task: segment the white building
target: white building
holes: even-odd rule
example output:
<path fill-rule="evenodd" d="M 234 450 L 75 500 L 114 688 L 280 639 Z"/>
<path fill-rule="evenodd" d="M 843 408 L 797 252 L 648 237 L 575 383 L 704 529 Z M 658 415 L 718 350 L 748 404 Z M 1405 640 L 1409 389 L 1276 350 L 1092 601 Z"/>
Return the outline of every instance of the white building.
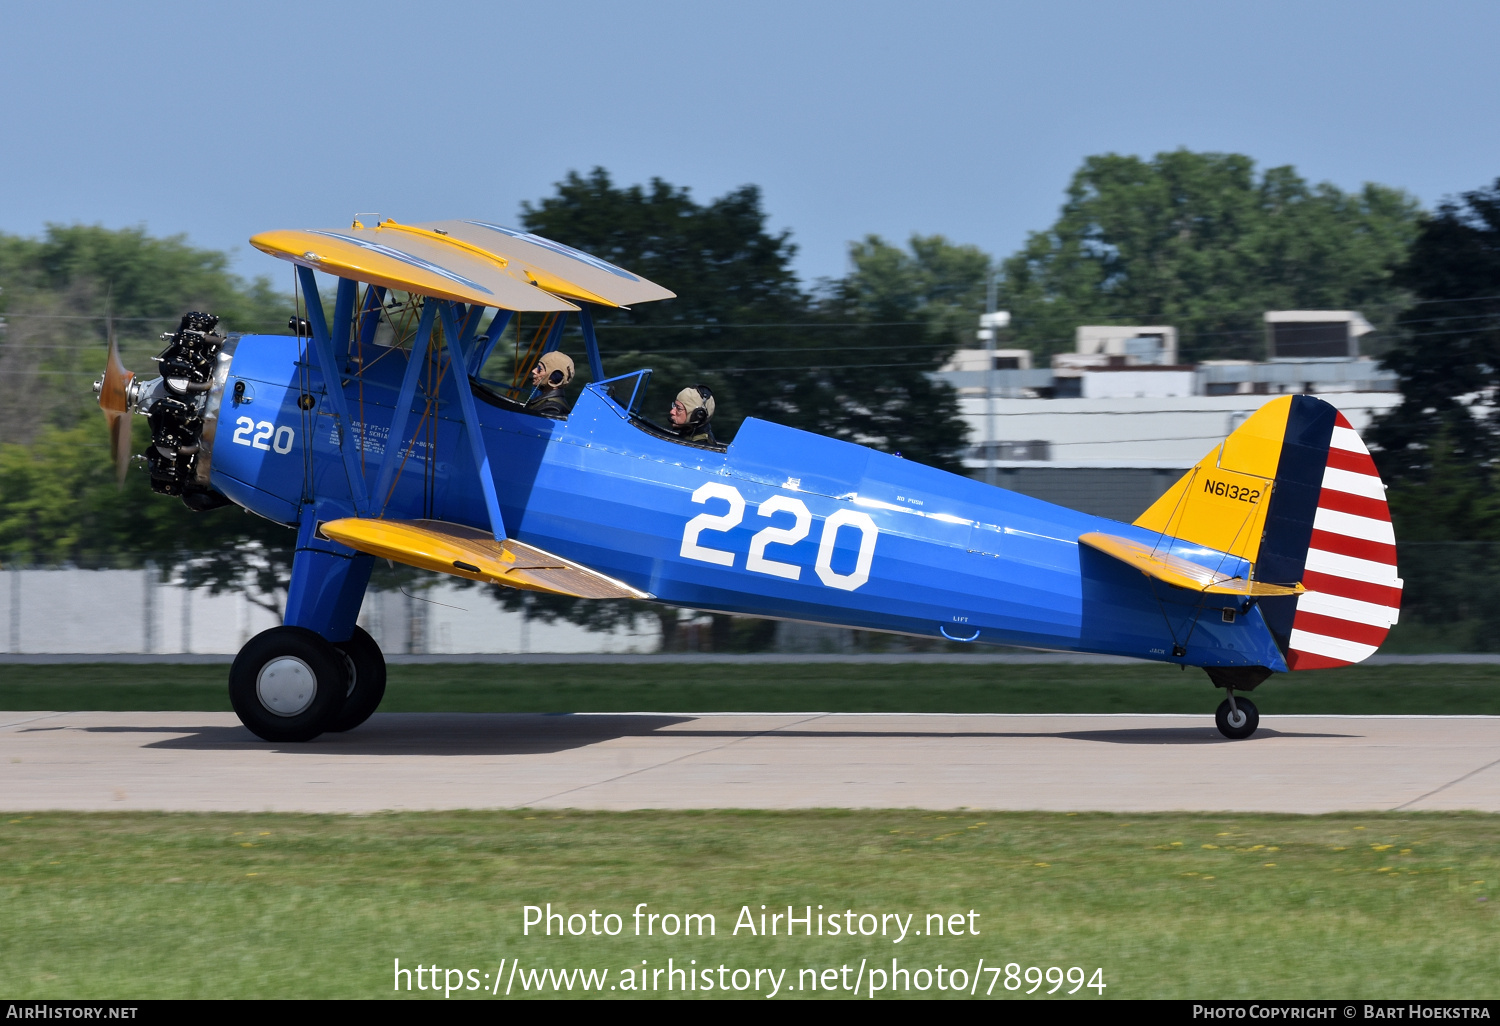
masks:
<path fill-rule="evenodd" d="M 1279 394 L 1316 394 L 1343 411 L 1357 431 L 1365 431 L 1373 419 L 1401 402 L 1397 375 L 1359 353 L 1359 339 L 1373 329 L 1357 311 L 1294 310 L 1265 312 L 1267 361 L 1215 360 L 1192 366 L 1179 365 L 1178 330 L 1168 325 L 1087 325 L 1076 328 L 1074 352 L 1053 355 L 1048 368 L 1035 369 L 1006 350 L 1008 367 L 989 366 L 985 350 L 962 350 L 933 377 L 955 387 L 972 444 L 965 465 L 971 475 L 1013 490 L 1114 519 L 1132 521 L 1189 468 L 1263 404 Z M 981 317 L 981 338 L 991 318 L 1010 318 L 1002 313 Z"/>
<path fill-rule="evenodd" d="M 1058 399 L 997 398 L 988 403 L 982 395 L 961 395 L 960 410 L 975 443 L 965 464 L 972 477 L 983 479 L 988 461 L 993 460 L 997 485 L 1074 508 L 1125 521 L 1134 520 L 1182 474 L 1274 395 L 1250 394 L 1137 398 L 1129 397 Z M 1337 391 L 1319 395 L 1343 412 L 1357 431 L 1363 432 L 1374 418 L 1400 403 L 1400 393 Z M 987 435 L 987 408 L 992 407 L 993 435 Z M 986 454 L 982 439 L 994 438 L 993 452 Z"/>

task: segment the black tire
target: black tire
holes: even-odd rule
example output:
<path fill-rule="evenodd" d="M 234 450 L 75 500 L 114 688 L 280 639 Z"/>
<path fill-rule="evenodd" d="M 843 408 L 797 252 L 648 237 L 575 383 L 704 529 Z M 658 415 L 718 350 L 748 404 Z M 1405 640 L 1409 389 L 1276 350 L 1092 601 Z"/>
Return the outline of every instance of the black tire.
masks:
<path fill-rule="evenodd" d="M 1240 740 L 1250 737 L 1258 727 L 1259 719 L 1258 709 L 1248 698 L 1237 695 L 1234 700 L 1243 721 L 1236 725 L 1231 723 L 1231 707 L 1227 698 L 1222 702 L 1216 711 L 1216 724 L 1221 734 L 1232 740 Z"/>
<path fill-rule="evenodd" d="M 349 677 L 344 705 L 327 730 L 333 732 L 348 731 L 364 723 L 379 706 L 386 689 L 386 665 L 380 647 L 366 631 L 356 625 L 350 640 L 333 645 L 343 656 Z"/>
<path fill-rule="evenodd" d="M 257 736 L 271 742 L 307 742 L 326 730 L 341 710 L 347 693 L 347 673 L 342 653 L 316 633 L 304 628 L 284 626 L 267 630 L 251 639 L 237 654 L 230 671 L 229 690 L 232 705 L 244 725 Z"/>

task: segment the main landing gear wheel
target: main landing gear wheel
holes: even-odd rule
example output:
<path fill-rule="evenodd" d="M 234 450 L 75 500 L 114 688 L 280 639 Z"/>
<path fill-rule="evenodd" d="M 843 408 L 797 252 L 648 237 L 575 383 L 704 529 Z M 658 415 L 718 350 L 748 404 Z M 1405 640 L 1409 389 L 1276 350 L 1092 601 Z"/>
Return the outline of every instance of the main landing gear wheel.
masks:
<path fill-rule="evenodd" d="M 232 705 L 244 725 L 257 736 L 271 742 L 300 742 L 310 740 L 331 727 L 345 705 L 349 679 L 343 653 L 316 633 L 304 628 L 284 626 L 270 629 L 252 638 L 237 654 L 230 671 L 229 689 Z"/>
<path fill-rule="evenodd" d="M 386 665 L 380 647 L 367 632 L 356 626 L 350 640 L 334 645 L 343 658 L 348 676 L 347 693 L 341 710 L 326 729 L 333 732 L 343 732 L 361 725 L 375 712 L 384 695 L 386 686 Z"/>
<path fill-rule="evenodd" d="M 1258 727 L 1259 719 L 1258 709 L 1247 697 L 1235 696 L 1233 709 L 1229 699 L 1225 699 L 1219 706 L 1216 712 L 1216 724 L 1219 730 L 1227 739 L 1238 740 L 1250 737 Z"/>

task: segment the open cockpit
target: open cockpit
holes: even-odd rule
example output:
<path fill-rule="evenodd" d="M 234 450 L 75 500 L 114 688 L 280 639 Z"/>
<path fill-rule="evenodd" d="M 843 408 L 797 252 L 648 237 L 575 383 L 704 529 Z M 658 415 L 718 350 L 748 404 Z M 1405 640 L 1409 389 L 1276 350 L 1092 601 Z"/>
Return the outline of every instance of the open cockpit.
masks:
<path fill-rule="evenodd" d="M 678 430 L 658 423 L 645 416 L 641 411 L 652 373 L 652 369 L 645 368 L 595 382 L 587 387 L 597 392 L 618 408 L 626 419 L 641 432 L 684 446 L 722 453 L 727 451 L 728 445 L 710 436 L 707 440 L 696 440 L 686 437 Z"/>

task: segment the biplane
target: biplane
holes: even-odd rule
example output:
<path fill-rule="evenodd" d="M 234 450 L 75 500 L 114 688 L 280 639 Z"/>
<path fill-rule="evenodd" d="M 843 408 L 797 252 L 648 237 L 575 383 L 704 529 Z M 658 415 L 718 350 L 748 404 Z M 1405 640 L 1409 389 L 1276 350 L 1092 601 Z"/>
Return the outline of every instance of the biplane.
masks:
<path fill-rule="evenodd" d="M 254 636 L 234 658 L 228 685 L 234 708 L 248 729 L 269 742 L 298 741 L 359 726 L 383 697 L 386 667 L 377 643 L 355 623 L 377 557 L 478 582 L 579 597 L 648 600 L 701 610 L 796 620 L 955 642 L 1125 656 L 1201 668 L 1224 694 L 1215 722 L 1227 738 L 1250 737 L 1260 716 L 1247 694 L 1275 673 L 1351 664 L 1372 655 L 1396 620 L 1401 589 L 1385 492 L 1366 447 L 1336 408 L 1311 395 L 1278 396 L 1260 408 L 1131 524 L 1109 521 L 853 444 L 750 418 L 728 444 L 692 442 L 659 427 L 641 410 L 651 369 L 606 378 L 593 314 L 673 297 L 666 288 L 569 246 L 484 220 L 454 220 L 412 225 L 387 220 L 338 229 L 272 231 L 250 239 L 256 249 L 295 264 L 300 306 L 289 336 L 221 332 L 214 316 L 189 312 L 166 340 L 155 380 L 139 380 L 125 370 L 113 345 L 98 399 L 111 421 L 117 466 L 130 460 L 129 416 L 146 415 L 153 440 L 144 454 L 154 488 L 201 511 L 232 503 L 297 531 L 283 625 Z M 576 317 L 590 374 L 566 417 L 528 409 L 525 373 L 540 355 L 555 350 Z M 482 376 L 513 322 L 517 361 L 509 383 Z M 328 317 L 314 271 L 337 279 Z"/>

